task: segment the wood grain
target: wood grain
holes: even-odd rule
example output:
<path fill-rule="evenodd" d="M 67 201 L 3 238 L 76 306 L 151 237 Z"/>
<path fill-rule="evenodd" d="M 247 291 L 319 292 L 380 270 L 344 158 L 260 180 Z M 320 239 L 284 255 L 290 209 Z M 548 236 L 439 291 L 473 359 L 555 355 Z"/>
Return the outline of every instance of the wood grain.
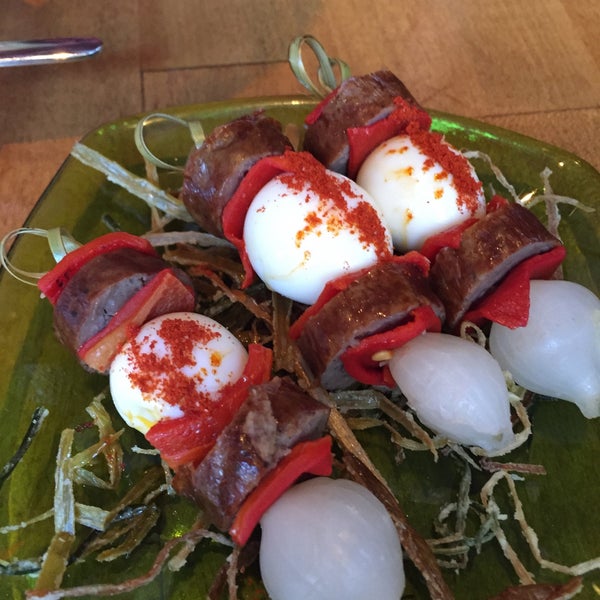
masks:
<path fill-rule="evenodd" d="M 21 39 L 63 36 L 99 36 L 105 43 L 100 56 L 77 63 L 38 67 L 0 69 L 0 211 L 0 235 L 20 225 L 64 158 L 74 140 L 105 122 L 161 107 L 243 97 L 302 93 L 287 64 L 287 45 L 297 35 L 309 33 L 318 38 L 330 54 L 348 62 L 355 74 L 386 67 L 394 71 L 425 106 L 475 118 L 509 128 L 570 150 L 600 170 L 600 46 L 596 40 L 600 25 L 600 3 L 595 0 L 504 0 L 401 0 L 392 3 L 369 0 L 223 0 L 133 1 L 3 0 L 0 39 Z"/>

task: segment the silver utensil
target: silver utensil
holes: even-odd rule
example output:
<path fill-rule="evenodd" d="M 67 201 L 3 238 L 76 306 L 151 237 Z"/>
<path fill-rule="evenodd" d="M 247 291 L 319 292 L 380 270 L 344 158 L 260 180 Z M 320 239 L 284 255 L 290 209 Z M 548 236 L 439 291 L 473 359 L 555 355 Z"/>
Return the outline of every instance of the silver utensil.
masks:
<path fill-rule="evenodd" d="M 102 50 L 102 41 L 96 38 L 54 38 L 52 39 L 42 39 L 18 41 L 0 41 L 0 67 L 24 66 L 66 62 L 84 59 L 93 56 Z"/>

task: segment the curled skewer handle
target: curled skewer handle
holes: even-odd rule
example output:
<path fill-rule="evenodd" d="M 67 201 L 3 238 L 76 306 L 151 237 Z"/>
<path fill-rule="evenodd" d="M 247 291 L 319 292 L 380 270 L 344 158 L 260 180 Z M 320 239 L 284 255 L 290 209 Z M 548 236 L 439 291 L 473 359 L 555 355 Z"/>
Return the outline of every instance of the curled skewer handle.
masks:
<path fill-rule="evenodd" d="M 195 146 L 198 147 L 202 145 L 205 137 L 204 129 L 199 121 L 187 121 L 176 116 L 164 113 L 152 113 L 139 120 L 134 131 L 134 140 L 137 148 L 141 155 L 151 164 L 160 168 L 177 171 L 183 171 L 183 167 L 168 163 L 157 156 L 151 151 L 145 141 L 144 133 L 146 127 L 157 121 L 168 121 L 186 127 L 189 131 Z"/>
<path fill-rule="evenodd" d="M 47 230 L 38 228 L 23 227 L 12 231 L 5 235 L 0 242 L 0 263 L 6 270 L 11 275 L 18 280 L 26 284 L 36 286 L 38 280 L 46 274 L 45 272 L 32 272 L 21 269 L 12 264 L 8 257 L 8 244 L 21 235 L 29 234 L 41 237 L 45 237 L 48 241 L 49 247 L 54 259 L 57 263 L 61 260 L 70 252 L 81 246 L 68 232 L 59 227 Z"/>
<path fill-rule="evenodd" d="M 351 76 L 351 70 L 347 63 L 337 58 L 333 58 L 328 56 L 320 42 L 310 35 L 305 35 L 295 38 L 291 43 L 289 48 L 288 61 L 293 72 L 300 83 L 315 95 L 322 98 L 332 91 L 343 81 Z M 308 74 L 302 58 L 302 50 L 305 45 L 309 46 L 317 58 L 319 65 L 317 70 L 317 74 L 319 85 L 315 84 Z M 339 68 L 340 80 L 337 79 L 334 71 L 334 67 Z"/>

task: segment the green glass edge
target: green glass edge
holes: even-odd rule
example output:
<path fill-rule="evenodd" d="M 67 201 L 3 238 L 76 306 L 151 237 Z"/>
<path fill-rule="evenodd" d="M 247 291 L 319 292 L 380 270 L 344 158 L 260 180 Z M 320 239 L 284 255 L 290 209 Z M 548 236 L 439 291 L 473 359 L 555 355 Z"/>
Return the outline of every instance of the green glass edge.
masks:
<path fill-rule="evenodd" d="M 0 443 L 0 464 L 14 452 L 35 406 L 44 403 L 51 414 L 33 449 L 0 491 L 0 525 L 20 521 L 46 509 L 52 487 L 54 452 L 61 429 L 84 421 L 83 409 L 94 395 L 106 387 L 105 378 L 86 374 L 52 336 L 51 311 L 34 288 L 28 288 L 1 272 L 0 277 L 0 328 L 5 341 L 0 359 L 0 411 L 3 433 Z M 535 438 L 509 459 L 544 463 L 549 473 L 546 477 L 529 478 L 519 486 L 528 518 L 540 534 L 546 558 L 566 562 L 583 560 L 598 552 L 597 534 L 600 530 L 595 487 L 580 482 L 598 480 L 599 423 L 584 420 L 573 406 L 560 402 L 542 402 L 533 411 Z M 600 192 L 600 173 L 571 153 L 520 135 L 475 121 L 432 111 L 434 127 L 459 147 L 487 151 L 520 193 L 541 186 L 538 174 L 548 165 L 553 171 L 551 182 L 556 192 L 573 196 L 597 209 Z M 103 177 L 69 157 L 33 210 L 26 224 L 39 227 L 65 226 L 82 242 L 106 232 L 100 217 L 105 213 L 117 218 L 121 227 L 138 234 L 147 227 L 147 212 L 140 202 L 105 182 Z M 362 435 L 371 455 L 389 479 L 414 524 L 426 535 L 437 503 L 450 500 L 460 474 L 457 464 L 444 458 L 434 465 L 429 455 L 411 455 L 398 467 L 384 437 L 376 432 Z M 565 270 L 568 277 L 598 292 L 600 288 L 599 212 L 588 215 L 575 211 L 565 217 L 561 232 L 570 251 Z M 311 98 L 293 96 L 177 107 L 167 111 L 183 118 L 201 119 L 207 128 L 260 107 L 279 120 L 300 126 L 304 117 L 315 104 Z M 171 598 L 175 600 L 200 596 L 226 553 L 206 543 L 181 574 L 165 574 L 149 587 L 121 598 Z M 515 580 L 496 546 L 488 545 L 463 574 L 447 574 L 458 598 L 485 598 Z M 103 125 L 89 134 L 81 141 L 138 172 L 141 168 L 132 135 L 138 116 Z M 114 579 L 114 573 L 123 568 L 122 577 L 144 570 L 160 542 L 158 533 L 149 545 L 136 554 L 137 559 L 120 561 L 104 569 L 76 566 L 66 585 L 98 578 Z M 34 263 L 36 270 L 50 266 L 42 241 L 24 237 L 15 243 L 11 257 L 17 264 Z M 50 524 L 39 527 L 21 546 L 23 535 L 11 534 L 0 539 L 0 558 L 7 557 L 16 543 L 20 552 L 40 550 L 44 533 L 50 532 Z M 190 518 L 189 507 L 176 499 L 159 535 L 169 536 Z M 25 578 L 12 579 L 0 578 L 0 597 L 19 598 L 30 582 Z M 427 598 L 423 586 L 409 566 L 408 598 Z M 546 581 L 559 579 L 528 561 L 527 567 Z M 247 581 L 242 596 L 259 598 L 254 580 Z M 599 578 L 591 573 L 582 598 L 594 598 L 590 585 Z M 475 165 L 486 183 L 492 184 L 492 177 L 482 165 Z M 514 543 L 528 556 L 518 533 Z M 182 133 L 175 133 L 173 142 L 179 144 Z"/>

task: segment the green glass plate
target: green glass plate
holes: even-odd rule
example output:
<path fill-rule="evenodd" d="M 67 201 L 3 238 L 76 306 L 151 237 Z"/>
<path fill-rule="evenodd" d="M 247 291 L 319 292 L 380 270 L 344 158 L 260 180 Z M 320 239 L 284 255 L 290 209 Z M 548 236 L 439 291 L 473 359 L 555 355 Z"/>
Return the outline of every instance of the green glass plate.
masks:
<path fill-rule="evenodd" d="M 106 388 L 106 378 L 86 373 L 53 336 L 51 308 L 33 287 L 23 285 L 3 271 L 0 275 L 0 466 L 14 453 L 36 406 L 46 406 L 51 413 L 34 445 L 0 491 L 0 525 L 18 523 L 49 509 L 52 500 L 55 454 L 61 429 L 82 424 L 88 419 L 84 410 L 94 396 Z M 572 404 L 555 401 L 539 401 L 532 409 L 534 433 L 526 445 L 505 459 L 545 465 L 546 476 L 529 476 L 516 483 L 528 520 L 539 535 L 541 552 L 546 559 L 570 565 L 600 554 L 600 512 L 598 506 L 600 419 L 586 421 Z M 477 122 L 432 111 L 435 129 L 443 132 L 451 143 L 462 149 L 476 149 L 488 153 L 520 194 L 542 188 L 540 174 L 545 167 L 552 169 L 551 182 L 556 193 L 577 198 L 587 205 L 600 209 L 600 174 L 576 156 L 526 137 Z M 43 228 L 64 226 L 82 243 L 107 232 L 104 218 L 107 214 L 123 229 L 140 234 L 148 228 L 149 212 L 144 204 L 108 181 L 100 174 L 69 157 L 29 216 L 27 226 Z M 444 456 L 436 464 L 428 453 L 409 453 L 401 465 L 395 462 L 395 453 L 384 435 L 373 431 L 360 438 L 393 487 L 412 523 L 426 538 L 432 535 L 432 520 L 443 503 L 453 500 L 461 474 L 460 464 Z M 193 516 L 193 509 L 183 499 L 166 498 L 160 523 L 149 539 L 128 558 L 113 563 L 72 565 L 64 586 L 103 581 L 118 581 L 145 572 L 163 541 L 181 531 Z M 566 207 L 560 230 L 568 249 L 564 276 L 600 292 L 600 212 L 586 213 Z M 183 570 L 174 574 L 165 570 L 152 584 L 122 598 L 183 600 L 202 597 L 228 552 L 214 543 L 202 543 Z M 167 111 L 186 120 L 199 119 L 208 131 L 217 124 L 259 108 L 286 124 L 300 125 L 315 102 L 306 97 L 278 97 L 177 108 Z M 459 599 L 484 599 L 517 581 L 495 542 L 486 544 L 478 555 L 474 552 L 468 567 L 459 573 L 448 571 L 445 576 Z M 137 117 L 104 125 L 86 136 L 82 142 L 140 175 L 144 170 L 133 140 Z M 0 561 L 41 555 L 52 533 L 52 521 L 0 537 Z M 17 267 L 41 272 L 52 266 L 45 240 L 26 235 L 14 243 L 10 258 Z M 184 159 L 192 143 L 185 128 L 171 128 L 148 140 L 156 154 Z M 510 516 L 514 509 L 506 502 L 506 532 L 528 568 L 542 583 L 566 579 L 536 566 Z M 20 599 L 33 580 L 26 576 L 0 577 L 0 598 Z M 252 571 L 242 579 L 240 596 L 254 599 L 266 597 L 257 574 Z M 407 564 L 407 599 L 428 597 L 418 574 Z M 134 480 L 142 461 L 128 455 L 125 466 L 125 483 Z M 591 585 L 600 583 L 598 571 L 585 576 L 586 587 L 580 598 L 597 597 Z M 485 164 L 474 163 L 486 185 L 495 182 Z M 127 443 L 144 442 L 129 431 Z M 483 476 L 476 474 L 474 487 Z M 115 499 L 105 493 L 107 503 Z"/>

